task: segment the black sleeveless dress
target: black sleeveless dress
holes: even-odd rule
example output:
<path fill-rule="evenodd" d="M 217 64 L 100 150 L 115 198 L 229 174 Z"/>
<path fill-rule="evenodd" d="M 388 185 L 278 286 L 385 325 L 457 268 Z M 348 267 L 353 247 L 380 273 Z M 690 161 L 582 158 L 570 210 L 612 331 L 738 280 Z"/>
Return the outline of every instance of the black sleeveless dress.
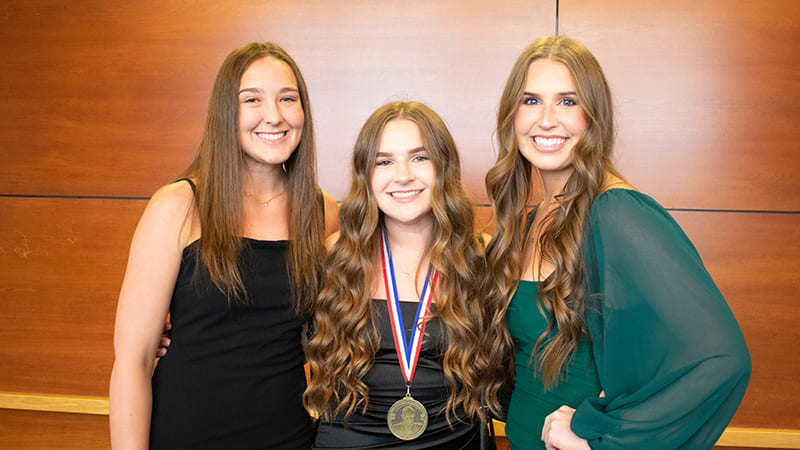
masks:
<path fill-rule="evenodd" d="M 403 441 L 392 435 L 387 426 L 387 415 L 391 405 L 406 394 L 405 382 L 402 375 L 393 339 L 386 300 L 373 300 L 372 308 L 376 316 L 376 324 L 381 336 L 381 342 L 373 365 L 363 380 L 369 388 L 369 402 L 366 414 L 354 413 L 348 417 L 346 428 L 342 416 L 328 422 L 320 422 L 313 449 L 345 449 L 399 448 L 408 449 L 478 449 L 480 444 L 479 435 L 479 420 L 472 421 L 465 419 L 464 411 L 457 411 L 457 417 L 451 416 L 452 427 L 448 423 L 443 410 L 449 396 L 449 392 L 444 378 L 442 362 L 447 343 L 441 324 L 435 317 L 426 324 L 423 343 L 411 389 L 412 396 L 424 405 L 428 413 L 428 425 L 426 431 L 415 440 Z M 418 304 L 414 302 L 401 302 L 401 312 L 408 337 Z"/>
<path fill-rule="evenodd" d="M 208 270 L 204 266 L 195 274 L 196 256 L 201 242 L 196 241 L 185 248 L 170 308 L 172 326 L 171 343 L 167 355 L 159 361 L 152 380 L 153 398 L 150 443 L 152 449 L 308 449 L 314 437 L 310 420 L 301 403 L 301 397 L 306 385 L 301 344 L 302 320 L 293 313 L 285 261 L 288 241 L 259 241 L 245 238 L 245 249 L 241 255 L 240 266 L 249 298 L 246 303 L 228 300 L 210 281 Z"/>

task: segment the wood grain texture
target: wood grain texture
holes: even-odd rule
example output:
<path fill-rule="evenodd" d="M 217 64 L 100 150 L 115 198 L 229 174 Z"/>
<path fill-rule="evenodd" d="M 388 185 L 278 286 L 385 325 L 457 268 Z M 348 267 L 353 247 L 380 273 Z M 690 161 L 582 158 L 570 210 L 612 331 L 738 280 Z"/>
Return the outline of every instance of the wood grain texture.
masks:
<path fill-rule="evenodd" d="M 71 450 L 97 450 L 110 448 L 110 440 L 107 416 L 79 414 L 10 410 L 0 409 L 0 448 L 19 450 L 41 450 L 48 449 Z"/>
<path fill-rule="evenodd" d="M 0 208 L 6 216 L 0 223 L 0 340 L 0 390 L 5 391 L 102 396 L 107 396 L 110 373 L 113 361 L 112 338 L 117 298 L 126 263 L 128 247 L 137 221 L 145 205 L 145 201 L 123 201 L 117 200 L 0 198 Z"/>
<path fill-rule="evenodd" d="M 274 40 L 286 48 L 298 62 L 309 86 L 316 128 L 321 185 L 339 199 L 345 194 L 350 153 L 361 124 L 375 108 L 390 100 L 418 100 L 426 102 L 447 120 L 465 157 L 464 169 L 469 190 L 483 197 L 483 175 L 493 159 L 491 138 L 498 99 L 509 67 L 521 49 L 535 37 L 555 31 L 555 3 L 549 0 L 515 0 L 494 4 L 473 0 L 422 1 L 375 4 L 369 1 L 325 2 L 203 0 L 189 4 L 181 0 L 147 0 L 132 2 L 89 0 L 64 7 L 58 0 L 4 2 L 0 8 L 0 47 L 7 56 L 0 77 L 0 95 L 6 103 L 0 114 L 0 193 L 77 195 L 146 196 L 171 179 L 189 163 L 200 138 L 213 79 L 225 55 L 235 47 L 256 40 Z"/>
<path fill-rule="evenodd" d="M 0 391 L 105 396 L 111 367 L 113 318 L 131 235 L 147 197 L 187 166 L 200 139 L 211 86 L 221 60 L 232 48 L 254 40 L 274 40 L 286 48 L 299 63 L 310 89 L 315 122 L 321 185 L 340 200 L 347 189 L 350 152 L 361 124 L 383 102 L 400 99 L 425 101 L 444 117 L 462 153 L 464 182 L 476 203 L 476 220 L 489 234 L 494 228 L 482 181 L 494 158 L 492 136 L 497 105 L 506 76 L 519 52 L 535 38 L 556 32 L 554 0 L 513 0 L 492 5 L 475 0 L 415 1 L 380 5 L 364 0 L 337 2 L 170 0 L 59 2 L 55 0 L 27 0 L 0 3 L 0 47 L 5 56 L 0 76 L 0 194 L 20 196 L 0 199 Z M 689 1 L 678 0 L 657 6 L 631 0 L 560 0 L 560 32 L 581 40 L 599 57 L 616 95 L 619 129 L 619 167 L 629 180 L 669 208 L 800 212 L 800 152 L 798 71 L 800 3 L 790 0 Z M 753 359 L 753 378 L 733 426 L 800 429 L 800 371 L 797 293 L 800 252 L 800 215 L 674 211 L 674 215 L 694 241 L 743 328 Z M 0 411 L 0 448 L 108 448 L 106 422 L 67 414 Z M 36 198 L 23 195 L 93 196 L 131 198 Z"/>
<path fill-rule="evenodd" d="M 800 431 L 794 430 L 768 429 L 757 429 L 728 427 L 723 432 L 716 444 L 714 448 L 725 448 L 729 450 L 735 450 L 739 448 L 757 449 L 761 448 L 784 449 L 795 449 L 800 448 Z M 498 450 L 509 448 L 509 442 L 506 436 L 505 429 L 505 422 L 494 421 L 493 426 L 498 446 Z"/>
<path fill-rule="evenodd" d="M 800 29 L 797 25 L 800 3 L 794 0 L 712 0 L 697 2 L 690 0 L 650 3 L 633 0 L 560 0 L 559 5 L 559 33 L 582 41 L 598 58 L 615 93 L 619 134 L 617 151 L 620 170 L 634 185 L 648 192 L 669 208 L 683 208 L 800 211 L 800 152 L 794 151 L 800 144 L 800 90 L 797 75 L 800 70 Z"/>
<path fill-rule="evenodd" d="M 109 401 L 108 397 L 97 397 L 62 395 L 6 392 L 0 391 L 0 408 L 7 409 L 41 411 L 103 415 L 109 416 Z"/>
<path fill-rule="evenodd" d="M 800 448 L 800 431 L 796 430 L 745 429 L 739 428 L 727 428 L 720 438 L 715 447 L 727 448 L 734 447 L 788 449 L 796 449 Z"/>
<path fill-rule="evenodd" d="M 767 214 L 672 212 L 694 243 L 740 324 L 750 351 L 752 363 L 752 375 L 745 397 L 731 424 L 736 427 L 793 429 L 800 430 L 800 388 L 797 377 L 800 372 L 800 354 L 794 350 L 800 345 L 800 331 L 797 326 L 800 315 L 800 304 L 797 299 L 800 276 L 797 265 L 800 260 L 800 214 Z"/>

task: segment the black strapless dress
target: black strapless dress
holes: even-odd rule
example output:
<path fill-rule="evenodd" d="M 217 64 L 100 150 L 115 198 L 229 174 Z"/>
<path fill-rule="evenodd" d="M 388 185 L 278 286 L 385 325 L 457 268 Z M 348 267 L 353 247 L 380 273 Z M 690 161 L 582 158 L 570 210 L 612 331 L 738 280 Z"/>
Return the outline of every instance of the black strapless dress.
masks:
<path fill-rule="evenodd" d="M 301 344 L 302 319 L 293 313 L 285 261 L 288 242 L 284 241 L 260 241 L 245 239 L 246 248 L 241 257 L 242 273 L 249 298 L 247 303 L 229 302 L 210 280 L 208 270 L 204 267 L 195 275 L 195 256 L 200 244 L 197 240 L 185 249 L 171 304 L 172 342 L 166 356 L 159 361 L 153 377 L 153 406 L 150 441 L 151 449 L 308 449 L 314 439 L 310 420 L 301 403 L 301 397 L 306 385 Z"/>

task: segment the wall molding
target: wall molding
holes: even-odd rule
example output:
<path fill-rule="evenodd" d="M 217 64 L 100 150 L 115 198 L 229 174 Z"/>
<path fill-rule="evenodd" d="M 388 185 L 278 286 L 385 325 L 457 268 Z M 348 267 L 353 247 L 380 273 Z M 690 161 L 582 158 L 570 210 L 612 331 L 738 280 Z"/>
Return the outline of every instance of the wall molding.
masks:
<path fill-rule="evenodd" d="M 800 449 L 800 430 L 778 429 L 742 428 L 732 427 L 728 427 L 717 442 L 715 446 L 726 447 L 749 447 L 768 448 L 791 449 Z"/>
<path fill-rule="evenodd" d="M 108 398 L 104 397 L 6 392 L 0 390 L 0 409 L 10 409 L 36 411 L 101 415 L 109 415 L 109 403 Z M 747 447 L 793 449 L 800 449 L 800 430 L 728 427 L 715 445 L 721 447 Z M 495 432 L 498 436 L 505 436 L 505 424 L 494 420 Z"/>
<path fill-rule="evenodd" d="M 66 395 L 5 392 L 0 391 L 0 408 L 37 411 L 102 415 L 109 415 L 109 402 L 107 397 L 97 397 Z"/>
<path fill-rule="evenodd" d="M 765 448 L 788 449 L 800 449 L 800 430 L 788 429 L 772 429 L 728 427 L 715 445 L 717 447 L 746 447 Z M 505 423 L 494 420 L 495 435 L 500 436 L 505 436 Z"/>

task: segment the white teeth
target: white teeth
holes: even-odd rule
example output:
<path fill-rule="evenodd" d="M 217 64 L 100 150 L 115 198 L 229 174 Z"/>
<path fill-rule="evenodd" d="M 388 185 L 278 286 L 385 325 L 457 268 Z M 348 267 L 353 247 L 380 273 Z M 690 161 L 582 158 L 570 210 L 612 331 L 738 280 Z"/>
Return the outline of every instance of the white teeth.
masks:
<path fill-rule="evenodd" d="M 418 194 L 422 192 L 421 190 L 414 190 L 416 191 L 395 192 L 391 192 L 390 195 L 394 198 L 408 198 Z"/>
<path fill-rule="evenodd" d="M 534 137 L 534 141 L 539 145 L 547 147 L 550 147 L 562 144 L 566 141 L 566 138 L 548 138 Z"/>
<path fill-rule="evenodd" d="M 278 140 L 279 139 L 286 135 L 286 132 L 279 132 L 277 133 L 256 133 L 259 137 L 265 140 L 272 141 Z"/>

